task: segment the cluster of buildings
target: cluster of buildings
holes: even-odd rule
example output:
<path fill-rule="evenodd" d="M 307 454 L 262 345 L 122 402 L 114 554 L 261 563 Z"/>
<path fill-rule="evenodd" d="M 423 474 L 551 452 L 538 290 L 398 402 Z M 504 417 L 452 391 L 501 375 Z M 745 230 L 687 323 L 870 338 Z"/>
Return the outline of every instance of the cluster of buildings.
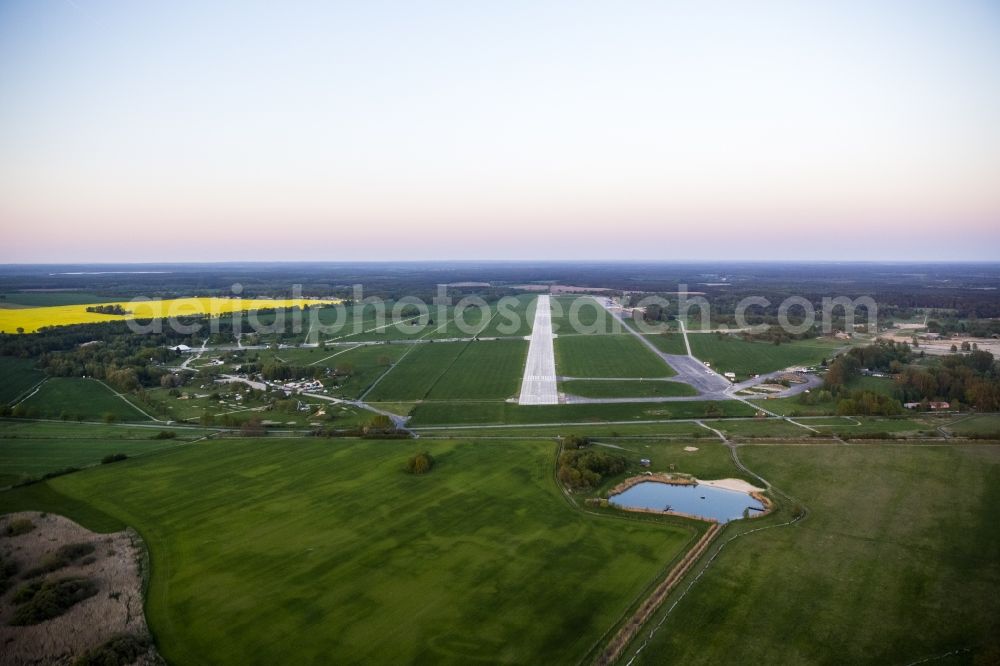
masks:
<path fill-rule="evenodd" d="M 281 388 L 285 390 L 286 394 L 297 392 L 318 391 L 324 389 L 322 382 L 316 379 L 303 379 L 298 381 L 287 382 L 281 385 Z"/>

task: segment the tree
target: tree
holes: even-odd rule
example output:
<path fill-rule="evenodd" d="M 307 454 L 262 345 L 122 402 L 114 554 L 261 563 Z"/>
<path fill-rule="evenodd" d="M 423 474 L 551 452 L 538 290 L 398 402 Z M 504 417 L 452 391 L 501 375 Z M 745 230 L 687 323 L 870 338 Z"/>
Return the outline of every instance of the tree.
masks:
<path fill-rule="evenodd" d="M 247 437 L 260 437 L 266 435 L 266 430 L 259 416 L 252 416 L 240 426 L 240 431 L 241 435 Z"/>
<path fill-rule="evenodd" d="M 395 431 L 395 426 L 391 418 L 383 414 L 375 414 L 364 428 L 364 433 L 375 433 L 382 432 L 382 433 Z"/>
<path fill-rule="evenodd" d="M 410 457 L 407 462 L 406 469 L 409 473 L 418 475 L 425 474 L 431 470 L 435 461 L 429 452 L 424 451 L 416 454 Z"/>
<path fill-rule="evenodd" d="M 589 438 L 584 437 L 577 435 L 569 435 L 564 440 L 564 447 L 567 449 L 581 449 L 589 446 L 590 442 Z"/>
<path fill-rule="evenodd" d="M 161 387 L 170 389 L 179 386 L 181 383 L 180 377 L 174 374 L 164 374 L 160 379 L 160 383 Z"/>
<path fill-rule="evenodd" d="M 854 379 L 858 377 L 860 373 L 860 362 L 852 355 L 846 354 L 837 358 L 830 364 L 825 377 L 825 385 L 829 388 L 839 388 L 849 383 Z"/>

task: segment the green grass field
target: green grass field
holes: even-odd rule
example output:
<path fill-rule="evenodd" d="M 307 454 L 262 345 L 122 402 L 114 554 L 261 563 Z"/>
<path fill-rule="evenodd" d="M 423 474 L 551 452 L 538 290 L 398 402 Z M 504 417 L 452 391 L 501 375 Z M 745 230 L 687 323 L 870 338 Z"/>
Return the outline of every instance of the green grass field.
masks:
<path fill-rule="evenodd" d="M 336 383 L 328 382 L 330 395 L 354 399 L 359 397 L 372 383 L 388 369 L 391 364 L 399 360 L 408 349 L 406 345 L 391 345 L 368 345 L 346 350 L 342 348 L 325 349 L 323 354 L 316 357 L 315 364 L 333 368 L 350 366 L 351 374 L 345 378 L 338 379 Z"/>
<path fill-rule="evenodd" d="M 729 421 L 725 420 L 705 421 L 706 424 L 722 432 L 728 437 L 781 437 L 808 438 L 812 433 L 807 429 L 789 422 L 775 419 L 755 419 L 753 420 L 739 420 Z M 804 422 L 812 427 L 812 423 Z"/>
<path fill-rule="evenodd" d="M 516 396 L 520 386 L 529 343 L 522 340 L 497 340 L 468 343 L 461 353 L 435 383 L 427 395 L 429 400 L 474 399 L 505 399 Z"/>
<path fill-rule="evenodd" d="M 928 436 L 935 437 L 940 435 L 934 429 L 934 425 L 919 417 L 853 417 L 831 425 L 815 425 L 808 421 L 802 422 L 814 427 L 822 432 L 828 432 L 843 437 L 861 437 L 867 434 L 878 434 L 887 433 L 898 436 Z"/>
<path fill-rule="evenodd" d="M 800 395 L 786 398 L 752 398 L 752 402 L 776 414 L 784 416 L 827 416 L 836 414 L 837 401 L 833 399 L 823 402 L 817 402 L 811 405 L 805 405 L 800 400 Z"/>
<path fill-rule="evenodd" d="M 777 345 L 764 342 L 747 342 L 736 336 L 724 335 L 720 336 L 710 333 L 697 333 L 688 336 L 694 356 L 703 361 L 709 362 L 717 372 L 734 372 L 740 380 L 755 374 L 762 374 L 794 366 L 818 364 L 823 358 L 829 358 L 837 348 L 843 346 L 843 342 L 817 339 L 796 341 Z"/>
<path fill-rule="evenodd" d="M 375 401 L 406 401 L 423 399 L 464 350 L 468 343 L 426 343 L 414 345 L 412 349 L 407 349 L 401 358 L 366 396 L 366 400 Z"/>
<path fill-rule="evenodd" d="M 797 526 L 776 528 L 743 537 L 729 544 L 664 623 L 635 664 L 681 663 L 856 664 L 912 663 L 956 650 L 971 650 L 956 660 L 942 659 L 939 663 L 993 663 L 982 654 L 1000 646 L 1000 538 L 995 519 L 1000 509 L 1000 445 L 980 445 L 936 447 L 884 444 L 868 446 L 742 446 L 742 461 L 808 506 L 809 516 Z M 978 653 L 986 660 L 972 662 Z"/>
<path fill-rule="evenodd" d="M 347 663 L 467 663 L 484 659 L 509 663 L 578 663 L 695 536 L 695 527 L 585 514 L 567 504 L 552 477 L 554 446 L 551 442 L 425 442 L 437 461 L 432 473 L 418 478 L 403 472 L 404 461 L 418 445 L 401 441 L 229 440 L 209 442 L 89 470 L 0 495 L 0 511 L 33 509 L 64 513 L 90 527 L 107 530 L 132 525 L 142 534 L 150 550 L 152 572 L 146 614 L 162 655 L 171 663 L 265 664 L 342 662 Z"/>
<path fill-rule="evenodd" d="M 71 467 L 80 467 L 97 463 L 108 453 L 124 453 L 130 456 L 148 453 L 203 437 L 211 430 L 162 427 L 144 427 L 136 425 L 108 425 L 102 424 L 25 421 L 1 419 L 0 424 L 0 487 Z M 152 438 L 163 430 L 175 432 L 175 439 L 159 440 Z"/>
<path fill-rule="evenodd" d="M 996 414 L 984 414 L 970 417 L 960 417 L 949 423 L 940 424 L 948 431 L 960 436 L 965 435 L 980 435 L 1000 437 L 1000 415 Z"/>
<path fill-rule="evenodd" d="M 150 420 L 124 400 L 117 396 L 104 384 L 92 379 L 55 377 L 49 379 L 39 387 L 38 391 L 20 403 L 30 416 L 93 420 L 100 420 L 109 415 L 118 420 L 129 421 L 146 421 Z"/>
<path fill-rule="evenodd" d="M 523 295 L 515 298 L 503 299 L 493 306 L 496 314 L 482 330 L 481 337 L 524 337 L 530 335 L 534 317 L 534 310 L 537 299 L 536 295 Z"/>
<path fill-rule="evenodd" d="M 588 380 L 572 380 L 560 382 L 560 390 L 568 394 L 584 397 L 605 398 L 629 397 L 633 398 L 644 397 L 663 397 L 692 396 L 698 393 L 690 386 L 681 382 L 655 380 L 639 381 Z"/>
<path fill-rule="evenodd" d="M 552 319 L 553 331 L 558 334 L 611 334 L 624 332 L 624 327 L 594 299 L 588 296 L 559 296 L 551 299 L 552 305 Z"/>
<path fill-rule="evenodd" d="M 668 377 L 675 374 L 672 369 L 631 334 L 619 335 L 576 335 L 557 337 L 554 342 L 556 361 L 557 375 L 578 378 L 616 378 Z"/>
<path fill-rule="evenodd" d="M 890 378 L 875 377 L 867 376 L 862 376 L 854 379 L 847 387 L 853 391 L 867 391 L 892 396 L 894 392 L 895 384 L 894 380 Z"/>
<path fill-rule="evenodd" d="M 103 457 L 109 454 L 122 453 L 130 456 L 143 455 L 175 446 L 186 440 L 181 439 L 167 440 L 155 440 L 150 438 L 158 432 L 154 430 L 141 439 L 112 439 L 98 438 L 46 439 L 42 438 L 22 439 L 0 439 L 0 487 L 32 478 L 39 478 L 44 474 L 72 467 L 82 467 L 99 463 Z"/>
<path fill-rule="evenodd" d="M 664 334 L 649 334 L 644 337 L 649 340 L 661 351 L 665 353 L 677 355 L 687 355 L 687 350 L 683 335 L 679 332 L 671 332 Z"/>
<path fill-rule="evenodd" d="M 526 406 L 501 402 L 426 402 L 415 406 L 410 424 L 415 427 L 432 425 L 517 424 L 575 423 L 580 422 L 596 423 L 613 421 L 683 419 L 723 416 L 754 416 L 754 410 L 743 403 L 731 401 L 685 401 L 662 403 L 562 404 L 558 405 Z"/>
<path fill-rule="evenodd" d="M 40 370 L 36 369 L 34 360 L 3 356 L 0 359 L 0 397 L 0 405 L 9 404 L 26 395 L 29 390 L 45 378 L 45 374 Z"/>

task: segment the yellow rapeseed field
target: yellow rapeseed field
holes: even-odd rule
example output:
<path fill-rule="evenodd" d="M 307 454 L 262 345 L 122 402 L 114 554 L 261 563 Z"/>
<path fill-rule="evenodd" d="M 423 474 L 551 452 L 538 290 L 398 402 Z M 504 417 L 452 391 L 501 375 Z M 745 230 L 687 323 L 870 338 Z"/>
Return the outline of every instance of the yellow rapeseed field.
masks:
<path fill-rule="evenodd" d="M 26 308 L 0 309 L 0 333 L 33 332 L 43 327 L 128 319 L 149 319 L 196 315 L 201 314 L 213 316 L 242 311 L 337 303 L 337 299 L 253 299 L 199 297 L 162 300 L 134 301 Z M 87 307 L 118 305 L 130 313 L 126 315 L 103 314 L 96 312 L 88 312 Z"/>

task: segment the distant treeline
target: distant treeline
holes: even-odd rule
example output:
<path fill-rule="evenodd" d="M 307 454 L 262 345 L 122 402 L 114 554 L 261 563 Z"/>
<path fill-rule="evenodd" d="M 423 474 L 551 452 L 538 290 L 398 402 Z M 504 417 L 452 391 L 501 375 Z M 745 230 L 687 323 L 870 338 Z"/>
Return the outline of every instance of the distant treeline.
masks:
<path fill-rule="evenodd" d="M 648 261 L 590 262 L 460 262 L 399 262 L 168 264 L 135 266 L 90 266 L 83 273 L 78 266 L 0 266 L 0 292 L 66 289 L 125 299 L 131 297 L 233 296 L 236 283 L 242 297 L 293 297 L 293 285 L 299 285 L 303 296 L 353 297 L 353 285 L 364 285 L 364 295 L 389 299 L 412 295 L 427 300 L 436 295 L 441 283 L 489 283 L 489 287 L 451 287 L 448 293 L 457 297 L 474 292 L 489 301 L 520 292 L 512 287 L 521 284 L 564 284 L 632 292 L 655 293 L 675 292 L 682 284 L 692 291 L 702 291 L 720 314 L 732 313 L 736 302 L 748 295 L 763 296 L 778 304 L 789 295 L 800 295 L 816 303 L 825 295 L 856 297 L 866 295 L 874 297 L 887 317 L 918 308 L 949 310 L 958 319 L 999 317 L 1000 271 L 995 263 L 973 264 L 906 264 L 786 262 L 720 262 L 672 263 Z"/>

